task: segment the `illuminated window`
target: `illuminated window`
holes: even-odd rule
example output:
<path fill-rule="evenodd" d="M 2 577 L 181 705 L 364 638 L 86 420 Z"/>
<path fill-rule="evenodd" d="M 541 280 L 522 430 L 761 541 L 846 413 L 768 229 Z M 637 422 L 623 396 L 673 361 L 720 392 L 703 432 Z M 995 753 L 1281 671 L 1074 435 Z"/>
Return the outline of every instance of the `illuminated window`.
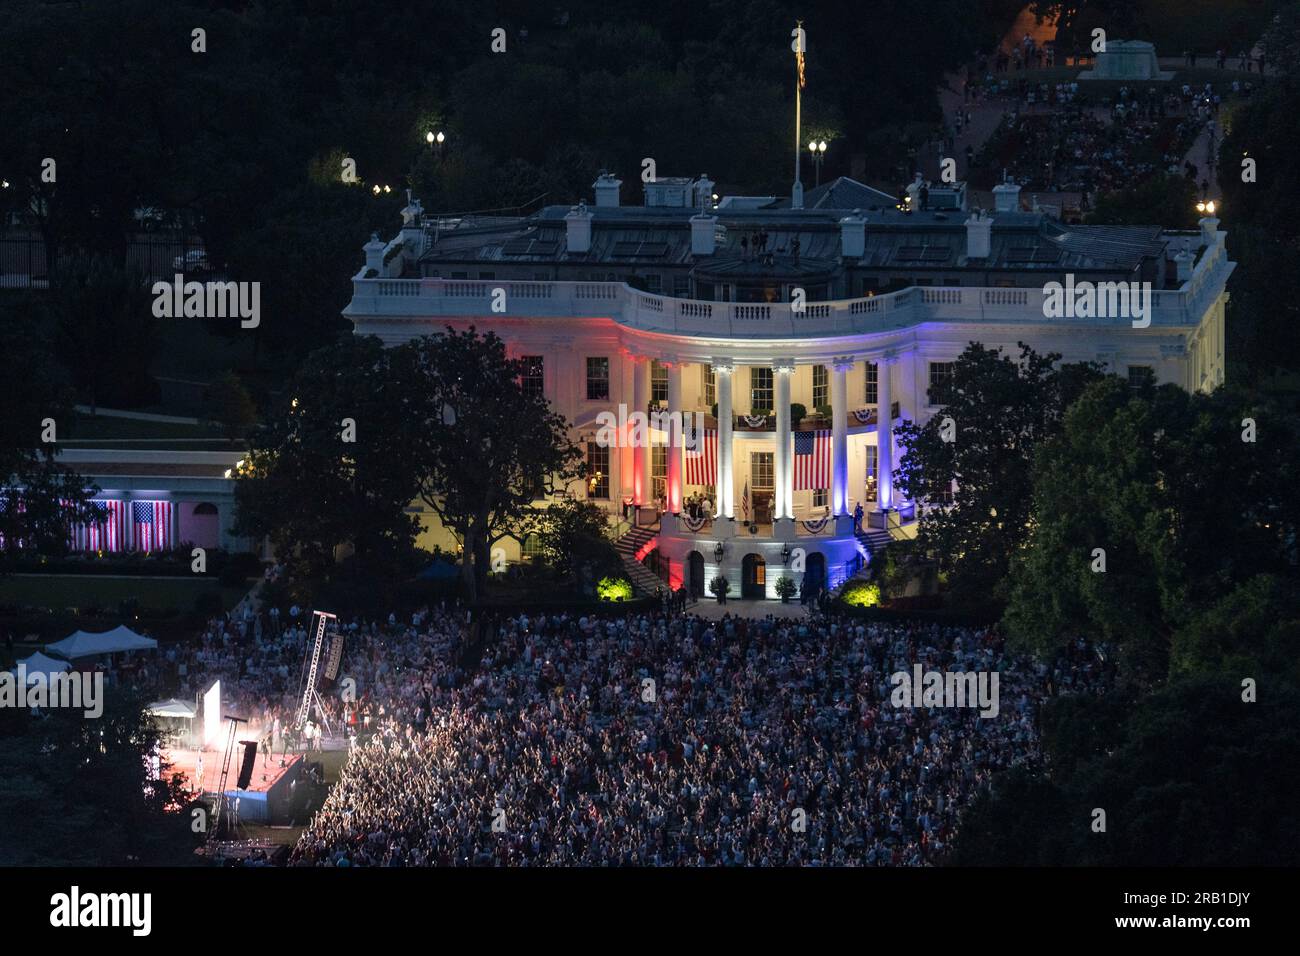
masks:
<path fill-rule="evenodd" d="M 610 486 L 609 475 L 609 447 L 595 442 L 587 442 L 587 481 L 589 498 L 608 499 Z"/>
<path fill-rule="evenodd" d="M 544 392 L 544 360 L 543 356 L 534 355 L 521 357 L 525 367 L 521 381 L 521 385 L 525 394 L 532 396 L 541 396 Z"/>
<path fill-rule="evenodd" d="M 828 374 L 827 366 L 821 365 L 814 365 L 812 371 L 813 384 L 812 389 L 812 401 L 814 410 L 829 404 Z"/>
<path fill-rule="evenodd" d="M 609 382 L 610 362 L 608 357 L 588 357 L 586 361 L 587 367 L 587 400 L 607 400 L 609 396 Z"/>
<path fill-rule="evenodd" d="M 773 401 L 773 369 L 760 366 L 754 366 L 750 368 L 751 378 L 751 409 L 753 413 L 772 410 L 774 406 Z"/>

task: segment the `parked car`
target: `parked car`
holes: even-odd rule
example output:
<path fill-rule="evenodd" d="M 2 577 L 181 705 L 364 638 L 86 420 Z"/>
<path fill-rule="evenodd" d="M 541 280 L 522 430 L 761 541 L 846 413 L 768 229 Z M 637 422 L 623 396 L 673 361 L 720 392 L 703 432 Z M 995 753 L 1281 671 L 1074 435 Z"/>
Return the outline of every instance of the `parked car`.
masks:
<path fill-rule="evenodd" d="M 173 269 L 185 272 L 206 272 L 212 270 L 205 250 L 190 250 L 182 256 L 176 257 L 171 261 Z"/>

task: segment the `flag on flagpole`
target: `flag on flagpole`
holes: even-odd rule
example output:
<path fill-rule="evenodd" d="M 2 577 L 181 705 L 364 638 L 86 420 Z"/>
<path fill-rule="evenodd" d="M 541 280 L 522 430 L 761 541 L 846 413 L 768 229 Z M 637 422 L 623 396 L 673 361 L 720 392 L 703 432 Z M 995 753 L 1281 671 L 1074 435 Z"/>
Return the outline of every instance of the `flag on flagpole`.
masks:
<path fill-rule="evenodd" d="M 142 501 L 132 501 L 133 530 L 135 534 L 135 551 L 145 551 L 166 550 L 171 547 L 171 527 L 172 505 L 170 501 Z"/>
<path fill-rule="evenodd" d="M 805 65 L 805 34 L 802 27 L 802 21 L 798 21 L 794 45 L 796 56 L 798 87 L 801 91 L 806 88 Z"/>
<path fill-rule="evenodd" d="M 800 431 L 794 433 L 794 469 L 793 490 L 829 489 L 831 482 L 831 430 L 818 430 L 816 431 Z"/>
<path fill-rule="evenodd" d="M 702 429 L 698 432 L 688 434 L 685 456 L 686 468 L 686 485 L 714 486 L 717 480 L 717 467 L 718 435 L 716 430 Z"/>
<path fill-rule="evenodd" d="M 741 501 L 742 516 L 746 524 L 750 522 L 750 496 L 748 479 L 743 485 L 743 491 Z"/>

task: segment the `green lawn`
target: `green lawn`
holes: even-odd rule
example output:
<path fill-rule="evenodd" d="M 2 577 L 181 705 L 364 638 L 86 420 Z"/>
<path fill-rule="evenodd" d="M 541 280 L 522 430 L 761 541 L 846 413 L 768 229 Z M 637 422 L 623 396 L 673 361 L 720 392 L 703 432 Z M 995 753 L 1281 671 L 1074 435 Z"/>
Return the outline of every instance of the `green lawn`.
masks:
<path fill-rule="evenodd" d="M 100 576 L 49 575 L 14 575 L 0 580 L 0 604 L 26 605 L 51 608 L 56 610 L 96 606 L 114 609 L 121 600 L 132 598 L 137 600 L 142 608 L 175 608 L 182 613 L 189 612 L 198 594 L 210 591 L 220 592 L 225 608 L 233 607 L 246 593 L 246 589 L 223 587 L 213 578 L 108 578 Z"/>

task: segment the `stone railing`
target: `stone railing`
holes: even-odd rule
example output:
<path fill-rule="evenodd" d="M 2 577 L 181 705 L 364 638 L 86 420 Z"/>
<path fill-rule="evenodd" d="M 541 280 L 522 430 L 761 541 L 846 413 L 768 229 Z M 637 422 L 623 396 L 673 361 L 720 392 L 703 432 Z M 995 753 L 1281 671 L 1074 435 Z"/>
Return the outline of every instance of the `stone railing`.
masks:
<path fill-rule="evenodd" d="M 978 323 L 1127 327 L 1133 322 L 1128 317 L 1048 318 L 1044 314 L 1041 288 L 917 287 L 874 297 L 811 303 L 796 311 L 790 303 L 740 303 L 699 301 L 649 294 L 620 283 L 361 278 L 354 278 L 354 298 L 344 313 L 364 332 L 381 332 L 386 320 L 412 320 L 503 315 L 522 317 L 605 317 L 633 329 L 686 335 L 752 338 L 808 338 L 881 332 L 927 322 Z M 1192 276 L 1181 289 L 1151 292 L 1151 327 L 1195 327 L 1213 299 L 1221 293 L 1233 267 L 1221 243 L 1215 243 L 1200 257 Z"/>

